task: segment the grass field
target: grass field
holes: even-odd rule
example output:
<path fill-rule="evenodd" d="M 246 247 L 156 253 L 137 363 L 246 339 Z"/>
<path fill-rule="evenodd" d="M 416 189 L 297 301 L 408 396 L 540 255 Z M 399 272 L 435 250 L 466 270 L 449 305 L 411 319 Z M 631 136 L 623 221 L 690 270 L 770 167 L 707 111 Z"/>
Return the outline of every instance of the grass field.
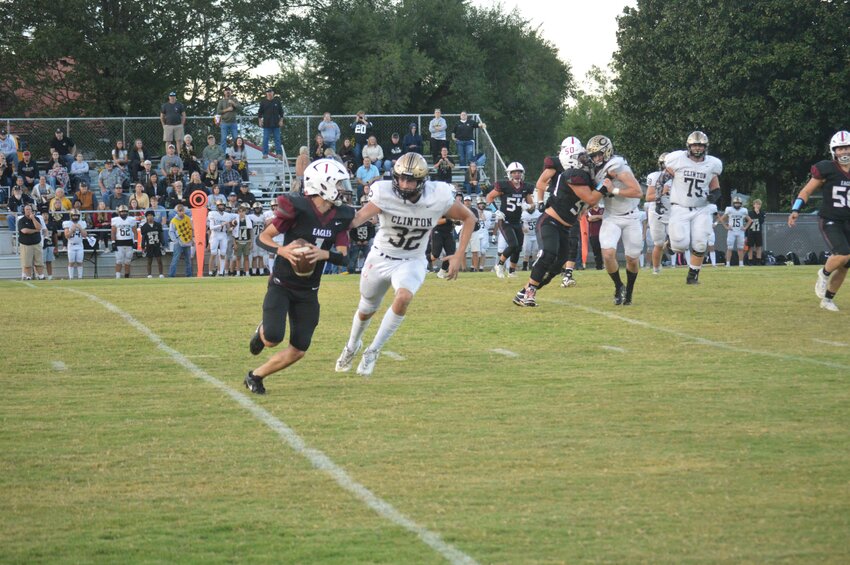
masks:
<path fill-rule="evenodd" d="M 241 384 L 246 370 L 257 364 L 246 347 L 258 319 L 266 281 L 255 279 L 53 281 L 26 286 L 15 281 L 0 284 L 4 297 L 0 464 L 0 562 L 127 563 L 131 562 L 430 563 L 467 560 L 482 563 L 668 562 L 728 562 L 848 563 L 850 554 L 850 291 L 838 295 L 839 314 L 821 311 L 813 292 L 814 267 L 705 269 L 700 287 L 684 286 L 684 270 L 666 270 L 658 277 L 641 272 L 632 308 L 613 307 L 611 282 L 602 272 L 580 272 L 578 288 L 547 287 L 538 294 L 538 309 L 519 309 L 510 303 L 522 280 L 503 281 L 488 274 L 464 274 L 453 283 L 429 277 L 400 331 L 385 347 L 404 359 L 381 356 L 372 379 L 332 371 L 358 300 L 357 277 L 325 277 L 320 295 L 323 316 L 307 358 L 267 380 L 268 396 L 248 396 Z M 353 484 L 364 487 L 422 531 L 372 510 L 312 457 L 321 451 Z M 252 411 L 258 405 L 312 449 L 296 451 Z M 128 319 L 135 319 L 169 347 L 158 347 Z M 193 364 L 232 394 L 186 368 Z"/>

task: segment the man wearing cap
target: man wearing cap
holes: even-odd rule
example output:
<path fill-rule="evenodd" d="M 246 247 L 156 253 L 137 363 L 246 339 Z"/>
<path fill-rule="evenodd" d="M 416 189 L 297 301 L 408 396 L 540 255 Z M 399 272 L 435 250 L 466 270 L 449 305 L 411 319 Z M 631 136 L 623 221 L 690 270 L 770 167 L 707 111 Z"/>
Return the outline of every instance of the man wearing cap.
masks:
<path fill-rule="evenodd" d="M 237 200 L 239 204 L 247 204 L 249 207 L 253 205 L 256 200 L 256 198 L 253 193 L 249 189 L 249 182 L 242 182 L 239 192 L 237 194 Z"/>
<path fill-rule="evenodd" d="M 147 278 L 152 278 L 152 265 L 154 258 L 156 258 L 159 271 L 159 278 L 164 278 L 162 256 L 162 248 L 164 244 L 163 229 L 162 224 L 155 221 L 156 214 L 154 210 L 148 209 L 145 213 L 145 222 L 140 228 L 142 239 L 142 246 L 147 262 Z"/>
<path fill-rule="evenodd" d="M 30 151 L 23 151 L 23 160 L 18 163 L 17 168 L 18 176 L 23 177 L 24 179 L 24 183 L 30 190 L 34 187 L 36 180 L 39 176 L 38 167 L 36 161 L 32 159 Z"/>
<path fill-rule="evenodd" d="M 119 206 L 123 205 L 125 206 L 129 206 L 129 195 L 125 194 L 123 188 L 123 184 L 119 182 L 114 185 L 113 190 L 106 203 L 109 210 L 117 210 Z"/>
<path fill-rule="evenodd" d="M 106 192 L 109 193 L 113 187 L 121 182 L 121 175 L 115 168 L 112 160 L 106 160 L 104 164 L 104 169 L 102 169 L 98 176 L 98 185 L 102 192 Z"/>
<path fill-rule="evenodd" d="M 7 205 L 8 209 L 7 218 L 7 225 L 10 232 L 16 232 L 16 226 L 17 216 L 23 213 L 24 206 L 34 204 L 32 197 L 24 192 L 23 178 L 19 177 L 16 180 L 16 184 L 12 189 Z"/>
<path fill-rule="evenodd" d="M 209 163 L 215 161 L 220 168 L 226 155 L 225 153 L 226 149 L 222 149 L 222 147 L 216 144 L 214 135 L 210 134 L 207 137 L 207 145 L 202 152 L 202 164 L 205 170 L 208 170 Z M 226 146 L 226 139 L 222 139 L 222 145 Z"/>
<path fill-rule="evenodd" d="M 79 189 L 75 195 L 75 199 L 81 203 L 82 210 L 95 210 L 94 199 L 94 194 L 89 189 L 88 182 L 82 180 L 79 184 Z"/>
<path fill-rule="evenodd" d="M 70 219 L 63 222 L 62 227 L 67 244 L 68 264 L 67 266 L 68 270 L 69 280 L 74 278 L 75 269 L 79 279 L 83 279 L 83 266 L 84 250 L 83 239 L 88 237 L 86 229 L 88 224 L 81 219 L 81 214 L 79 210 L 73 209 L 70 214 Z"/>
<path fill-rule="evenodd" d="M 42 234 L 43 225 L 42 221 L 35 212 L 31 204 L 25 204 L 20 211 L 24 214 L 17 221 L 16 230 L 18 235 L 19 251 L 23 280 L 32 280 L 32 269 L 34 265 L 39 280 L 44 280 L 43 267 Z"/>
<path fill-rule="evenodd" d="M 237 191 L 242 182 L 239 172 L 233 169 L 233 162 L 231 159 L 227 158 L 224 163 L 224 168 L 219 176 L 219 185 L 222 193 L 228 195 Z"/>
<path fill-rule="evenodd" d="M 8 134 L 5 129 L 0 128 L 0 153 L 3 153 L 8 161 L 12 163 L 14 167 L 17 167 L 19 163 L 17 155 L 17 144 L 12 135 Z"/>
<path fill-rule="evenodd" d="M 383 152 L 384 156 L 383 167 L 383 172 L 391 172 L 396 160 L 405 152 L 402 147 L 399 133 L 396 132 L 392 133 L 390 142 L 385 145 Z M 380 168 L 382 164 L 377 164 Z"/>
<path fill-rule="evenodd" d="M 165 178 L 171 171 L 172 167 L 177 167 L 178 171 L 182 171 L 184 167 L 183 161 L 176 153 L 176 148 L 172 143 L 166 146 L 166 155 L 163 156 L 160 161 L 160 174 Z"/>
<path fill-rule="evenodd" d="M 168 102 L 162 104 L 160 114 L 160 121 L 163 127 L 163 140 L 165 144 L 166 151 L 171 142 L 175 143 L 177 152 L 181 149 L 184 132 L 184 126 L 186 119 L 186 114 L 184 104 L 177 102 L 176 93 L 173 91 L 168 94 Z"/>
<path fill-rule="evenodd" d="M 214 113 L 219 116 L 221 132 L 221 148 L 222 152 L 226 152 L 228 134 L 235 141 L 238 136 L 238 131 L 237 114 L 242 110 L 242 105 L 236 98 L 232 96 L 232 91 L 230 87 L 226 86 L 223 90 L 223 98 L 218 102 Z"/>
<path fill-rule="evenodd" d="M 74 155 L 76 151 L 75 142 L 69 137 L 65 137 L 63 129 L 56 129 L 54 137 L 49 144 L 50 149 L 57 152 L 66 169 L 70 170 L 72 164 L 74 159 L 73 155 Z"/>
<path fill-rule="evenodd" d="M 269 137 L 273 135 L 276 153 L 278 158 L 282 158 L 283 154 L 280 129 L 283 125 L 283 111 L 282 104 L 279 98 L 275 97 L 273 87 L 266 88 L 265 99 L 260 102 L 258 112 L 258 120 L 259 126 L 263 128 L 263 139 L 262 150 L 263 158 L 268 158 L 269 154 Z"/>

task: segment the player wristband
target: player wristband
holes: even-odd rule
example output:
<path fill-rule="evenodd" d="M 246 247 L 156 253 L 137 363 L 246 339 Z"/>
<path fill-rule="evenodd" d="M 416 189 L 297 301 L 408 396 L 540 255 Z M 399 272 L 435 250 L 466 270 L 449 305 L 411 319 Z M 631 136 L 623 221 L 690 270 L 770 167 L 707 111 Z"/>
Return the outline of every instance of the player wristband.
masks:
<path fill-rule="evenodd" d="M 613 187 L 612 194 L 615 196 L 619 195 L 620 191 L 620 188 L 616 187 L 614 189 Z"/>
<path fill-rule="evenodd" d="M 802 199 L 798 197 L 795 201 L 792 207 L 792 212 L 799 212 L 802 207 L 805 203 L 806 202 Z"/>
<path fill-rule="evenodd" d="M 329 251 L 328 263 L 329 262 L 335 265 L 342 266 L 346 264 L 345 256 L 337 251 Z"/>
<path fill-rule="evenodd" d="M 602 182 L 598 183 L 595 189 L 595 190 L 600 191 L 601 191 L 604 186 L 604 179 Z"/>

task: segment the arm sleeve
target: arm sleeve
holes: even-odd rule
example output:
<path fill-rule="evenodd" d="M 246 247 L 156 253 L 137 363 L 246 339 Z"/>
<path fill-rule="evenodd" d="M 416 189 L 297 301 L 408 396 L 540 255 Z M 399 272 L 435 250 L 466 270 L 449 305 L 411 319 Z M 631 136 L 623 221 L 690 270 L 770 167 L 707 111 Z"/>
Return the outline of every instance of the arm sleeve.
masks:
<path fill-rule="evenodd" d="M 272 223 L 279 233 L 284 233 L 290 229 L 295 222 L 295 209 L 294 205 L 290 199 L 283 195 L 278 197 L 277 201 L 278 205 L 278 209 L 275 213 Z"/>

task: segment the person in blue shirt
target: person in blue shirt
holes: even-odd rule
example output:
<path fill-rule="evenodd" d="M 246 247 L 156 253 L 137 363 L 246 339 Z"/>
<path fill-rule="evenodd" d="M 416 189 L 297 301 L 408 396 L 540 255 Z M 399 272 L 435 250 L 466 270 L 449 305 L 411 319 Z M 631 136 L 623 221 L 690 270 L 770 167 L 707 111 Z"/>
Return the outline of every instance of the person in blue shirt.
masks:
<path fill-rule="evenodd" d="M 381 174 L 377 167 L 371 163 L 371 159 L 368 157 L 363 157 L 363 165 L 358 168 L 355 174 L 357 182 L 357 197 L 358 202 L 362 196 L 369 193 L 369 188 L 373 182 L 380 180 Z"/>

